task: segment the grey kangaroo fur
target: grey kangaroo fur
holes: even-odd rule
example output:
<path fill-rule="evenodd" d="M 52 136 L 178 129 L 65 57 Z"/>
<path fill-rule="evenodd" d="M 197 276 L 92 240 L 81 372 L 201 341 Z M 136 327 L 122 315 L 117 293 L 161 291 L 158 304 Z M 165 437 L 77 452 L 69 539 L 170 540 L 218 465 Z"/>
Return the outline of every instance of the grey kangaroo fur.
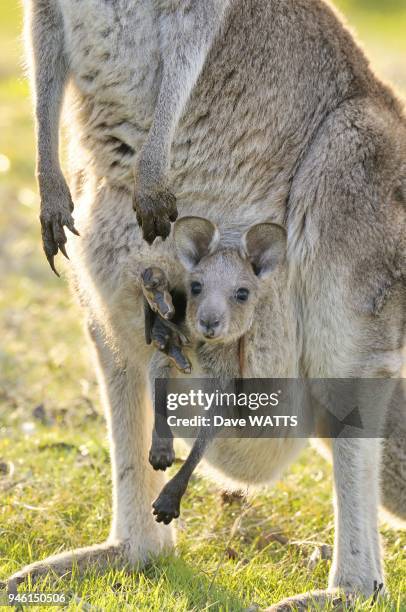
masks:
<path fill-rule="evenodd" d="M 183 217 L 174 225 L 174 241 L 177 254 L 186 271 L 187 303 L 185 317 L 185 333 L 191 337 L 194 360 L 198 365 L 197 375 L 219 379 L 224 386 L 231 379 L 241 377 L 239 342 L 249 331 L 253 322 L 260 318 L 261 298 L 266 299 L 269 289 L 265 282 L 285 260 L 286 248 L 286 233 L 283 228 L 271 223 L 256 224 L 245 232 L 232 249 L 227 243 L 227 238 L 222 240 L 219 229 L 207 219 L 196 217 Z M 179 516 L 181 500 L 186 490 L 191 476 L 203 457 L 208 445 L 215 438 L 215 430 L 211 427 L 202 427 L 186 460 L 178 472 L 165 486 L 153 504 L 153 513 L 158 521 L 167 524 Z M 157 418 L 167 420 L 166 408 L 155 403 L 154 383 L 157 378 L 172 378 L 176 376 L 171 361 L 159 353 L 151 359 L 149 375 L 155 412 L 155 422 L 149 459 L 153 468 L 164 470 L 172 464 L 175 457 L 171 433 L 168 427 L 168 438 L 158 434 Z"/>
<path fill-rule="evenodd" d="M 276 292 L 272 288 L 263 315 L 268 325 L 247 344 L 247 377 L 400 376 L 405 335 L 406 122 L 402 104 L 373 74 L 364 55 L 334 11 L 320 0 L 238 0 L 198 3 L 191 0 L 114 0 L 26 0 L 26 31 L 38 119 L 39 175 L 45 248 L 50 261 L 65 242 L 63 227 L 73 228 L 70 197 L 57 160 L 57 126 L 65 84 L 70 84 L 64 107 L 69 114 L 70 186 L 80 238 L 69 235 L 66 249 L 71 259 L 72 281 L 87 314 L 110 435 L 113 478 L 113 518 L 110 538 L 105 544 L 52 557 L 26 567 L 12 577 L 12 583 L 49 572 L 66 573 L 75 562 L 81 570 L 91 564 L 140 563 L 174 544 L 173 528 L 155 523 L 150 506 L 165 481 L 147 462 L 152 427 L 147 378 L 152 348 L 145 346 L 141 271 L 154 264 L 164 269 L 172 287 L 183 289 L 184 273 L 175 256 L 172 238 L 147 246 L 157 234 L 165 237 L 176 214 L 208 217 L 221 228 L 246 227 L 269 219 L 287 229 L 287 272 Z M 380 493 L 380 440 L 331 440 L 334 469 L 336 534 L 328 590 L 290 599 L 298 605 L 324 604 L 337 588 L 369 596 L 384 581 L 377 516 Z M 297 440 L 215 440 L 206 453 L 205 462 L 219 479 L 233 485 L 266 483 L 275 480 L 302 448 Z M 384 419 L 389 397 L 377 397 Z M 404 462 L 404 447 L 392 455 Z M 144 230 L 138 230 L 133 205 Z"/>

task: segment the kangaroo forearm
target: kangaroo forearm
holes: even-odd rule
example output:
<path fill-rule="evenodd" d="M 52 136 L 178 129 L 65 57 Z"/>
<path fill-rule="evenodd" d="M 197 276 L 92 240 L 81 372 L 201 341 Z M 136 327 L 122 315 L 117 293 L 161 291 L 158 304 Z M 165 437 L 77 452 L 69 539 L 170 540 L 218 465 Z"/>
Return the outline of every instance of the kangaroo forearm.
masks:
<path fill-rule="evenodd" d="M 168 3 L 161 3 L 158 21 L 162 75 L 152 124 L 147 138 L 139 156 L 134 172 L 135 179 L 134 206 L 138 222 L 142 229 L 144 239 L 151 245 L 158 235 L 165 239 L 170 234 L 171 224 L 177 217 L 176 199 L 167 183 L 167 176 L 170 165 L 170 154 L 173 137 L 180 118 L 200 74 L 208 54 L 224 20 L 226 9 L 232 0 L 175 0 Z"/>
<path fill-rule="evenodd" d="M 46 177 L 48 181 L 55 174 L 61 174 L 59 160 L 59 124 L 64 92 L 68 74 L 68 66 L 64 49 L 64 34 L 62 17 L 54 0 L 32 0 L 28 26 L 32 49 L 33 73 L 37 138 L 37 167 L 40 183 Z"/>
<path fill-rule="evenodd" d="M 37 142 L 37 172 L 41 201 L 41 227 L 43 247 L 48 261 L 53 271 L 58 274 L 54 264 L 54 257 L 60 251 L 68 258 L 65 245 L 67 240 L 64 228 L 68 228 L 72 233 L 78 234 L 74 224 L 72 213 L 74 207 L 70 193 L 60 167 L 59 156 L 59 123 L 65 86 L 68 74 L 68 66 L 64 45 L 64 25 L 57 0 L 26 0 L 26 20 L 25 27 L 28 46 L 28 57 L 31 64 L 31 79 L 34 89 Z"/>
<path fill-rule="evenodd" d="M 44 177 L 51 178 L 54 174 L 59 175 L 54 178 L 60 178 L 61 172 L 59 158 L 59 125 L 63 94 L 63 87 L 64 83 L 60 80 L 60 77 L 56 77 L 54 82 L 52 82 L 49 90 L 49 96 L 41 87 L 38 91 L 36 103 L 37 143 L 37 172 L 40 183 Z"/>
<path fill-rule="evenodd" d="M 139 171 L 144 183 L 153 185 L 160 182 L 168 171 L 171 145 L 175 130 L 186 104 L 203 68 L 204 62 L 223 21 L 230 0 L 210 0 L 192 3 L 181 0 L 175 9 L 162 15 L 160 19 L 161 45 L 161 54 L 163 62 L 163 72 L 152 126 L 140 157 Z"/>

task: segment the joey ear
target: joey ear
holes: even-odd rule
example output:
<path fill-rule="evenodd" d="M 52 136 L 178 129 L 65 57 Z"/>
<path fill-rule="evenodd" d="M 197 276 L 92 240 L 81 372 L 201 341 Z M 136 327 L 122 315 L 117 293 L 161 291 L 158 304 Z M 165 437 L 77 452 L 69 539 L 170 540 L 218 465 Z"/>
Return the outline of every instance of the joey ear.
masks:
<path fill-rule="evenodd" d="M 253 226 L 245 233 L 242 239 L 242 249 L 245 256 L 251 263 L 255 273 L 259 278 L 263 278 L 269 275 L 278 265 L 284 261 L 286 254 L 286 249 L 287 237 L 285 229 L 278 225 L 271 223 L 262 223 Z"/>
<path fill-rule="evenodd" d="M 177 253 L 179 258 L 186 269 L 191 270 L 196 266 L 203 257 L 213 252 L 219 243 L 220 235 L 216 226 L 207 219 L 199 217 L 187 216 L 189 217 L 183 217 L 177 220 L 174 226 L 174 241 Z"/>

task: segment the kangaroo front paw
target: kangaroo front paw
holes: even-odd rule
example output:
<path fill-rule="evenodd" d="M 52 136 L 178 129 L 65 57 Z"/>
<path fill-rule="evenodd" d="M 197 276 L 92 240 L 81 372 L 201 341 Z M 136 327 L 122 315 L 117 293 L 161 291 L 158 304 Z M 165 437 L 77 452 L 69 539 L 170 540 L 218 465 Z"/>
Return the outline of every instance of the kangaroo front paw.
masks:
<path fill-rule="evenodd" d="M 161 236 L 164 240 L 169 236 L 171 229 L 171 222 L 176 221 L 178 215 L 175 196 L 167 189 L 163 187 L 159 187 L 154 190 L 145 191 L 141 190 L 135 192 L 133 206 L 136 212 L 138 224 L 142 229 L 143 237 L 149 244 L 153 243 L 156 237 Z"/>
<path fill-rule="evenodd" d="M 68 228 L 73 234 L 79 236 L 79 232 L 75 228 L 72 212 L 74 207 L 68 187 L 65 182 L 62 180 L 56 184 L 41 186 L 41 212 L 40 216 L 42 239 L 44 251 L 51 268 L 57 276 L 59 276 L 54 263 L 54 258 L 60 251 L 68 259 L 65 245 L 67 241 L 64 227 Z"/>
<path fill-rule="evenodd" d="M 173 440 L 154 439 L 149 455 L 149 461 L 154 470 L 159 470 L 164 471 L 174 463 L 175 457 L 175 453 L 173 447 Z"/>
<path fill-rule="evenodd" d="M 174 519 L 178 518 L 180 514 L 180 504 L 181 496 L 176 491 L 175 493 L 165 490 L 166 486 L 157 499 L 152 503 L 153 513 L 158 523 L 162 522 L 167 525 Z"/>

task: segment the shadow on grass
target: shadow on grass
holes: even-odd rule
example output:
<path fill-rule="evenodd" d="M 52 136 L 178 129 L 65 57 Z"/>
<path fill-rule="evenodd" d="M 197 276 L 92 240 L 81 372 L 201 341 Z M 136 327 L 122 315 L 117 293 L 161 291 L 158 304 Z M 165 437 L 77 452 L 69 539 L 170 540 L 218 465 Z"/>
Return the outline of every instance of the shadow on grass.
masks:
<path fill-rule="evenodd" d="M 223 586 L 216 583 L 215 577 L 204 573 L 198 568 L 191 565 L 179 557 L 171 556 L 158 559 L 157 561 L 146 568 L 142 573 L 146 577 L 155 581 L 163 580 L 168 590 L 174 594 L 181 593 L 185 599 L 186 607 L 189 610 L 198 608 L 200 610 L 208 608 L 213 609 L 231 610 L 236 612 L 247 608 L 247 604 L 234 594 Z"/>
<path fill-rule="evenodd" d="M 65 593 L 69 602 L 69 609 L 82 610 L 121 610 L 125 608 L 136 610 L 147 610 L 151 612 L 166 610 L 190 611 L 216 610 L 238 612 L 247 608 L 246 603 L 227 589 L 217 584 L 213 576 L 204 574 L 199 568 L 194 567 L 181 558 L 171 555 L 156 558 L 142 570 L 118 569 L 112 568 L 106 572 L 99 571 L 95 568 L 89 569 L 80 575 L 76 567 L 69 575 L 58 578 L 54 575 L 49 575 L 33 583 L 29 580 L 18 588 L 19 594 L 28 593 Z M 0 601 L 2 590 L 7 588 L 4 581 L 0 586 Z"/>

